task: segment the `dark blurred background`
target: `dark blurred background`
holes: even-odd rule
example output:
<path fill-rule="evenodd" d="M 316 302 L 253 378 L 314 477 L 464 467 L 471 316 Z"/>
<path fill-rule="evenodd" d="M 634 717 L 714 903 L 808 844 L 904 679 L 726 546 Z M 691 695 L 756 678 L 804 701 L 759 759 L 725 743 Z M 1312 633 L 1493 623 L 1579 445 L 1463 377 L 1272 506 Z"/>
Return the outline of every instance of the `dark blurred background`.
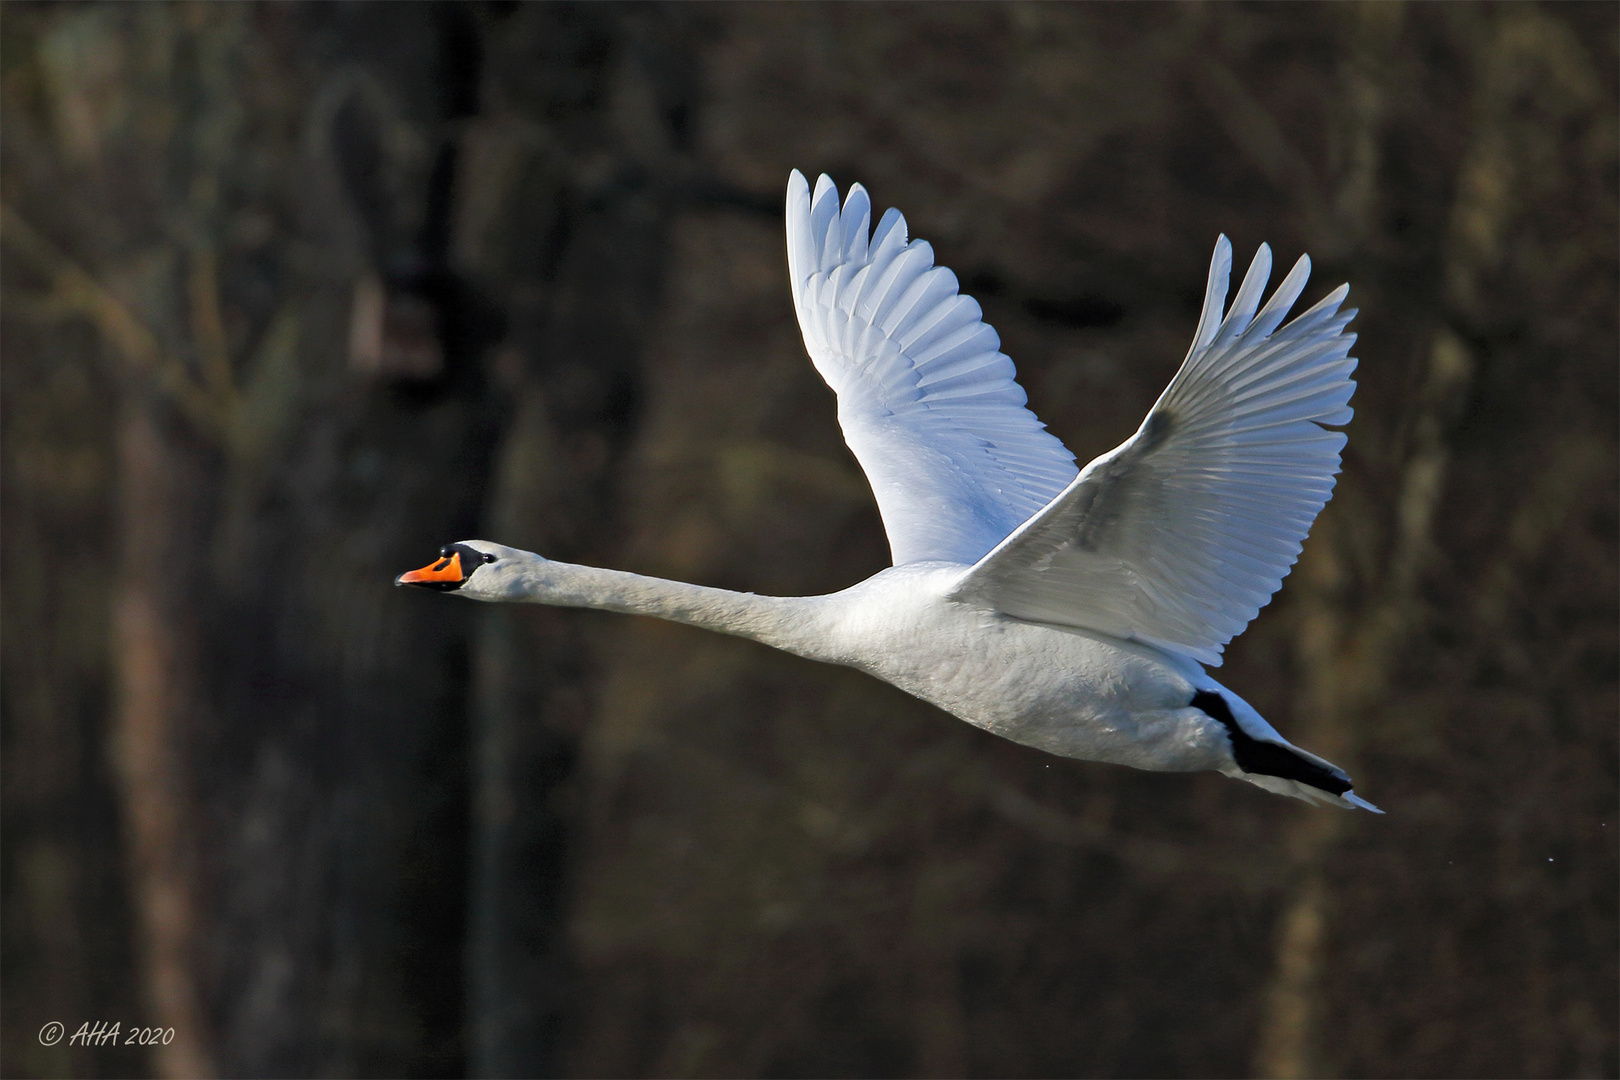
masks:
<path fill-rule="evenodd" d="M 3 1057 L 5 1076 L 1616 1076 L 1617 8 L 1612 4 L 1049 5 L 5 4 L 0 36 L 3 329 Z M 596 613 L 483 607 L 390 586 L 449 540 L 482 536 L 558 557 L 765 593 L 831 592 L 887 564 L 881 524 L 790 314 L 780 207 L 789 168 L 867 184 L 879 209 L 896 204 L 984 306 L 1040 415 L 1085 461 L 1130 433 L 1186 351 L 1216 233 L 1317 264 L 1306 302 L 1351 281 L 1361 378 L 1343 478 L 1283 592 L 1229 652 L 1221 677 L 1301 744 L 1347 766 L 1386 818 L 1309 808 L 1216 776 L 1163 776 L 1053 758 L 982 733 L 863 676 L 688 629 Z M 173 1028 L 167 1047 L 40 1045 L 49 1020 Z"/>

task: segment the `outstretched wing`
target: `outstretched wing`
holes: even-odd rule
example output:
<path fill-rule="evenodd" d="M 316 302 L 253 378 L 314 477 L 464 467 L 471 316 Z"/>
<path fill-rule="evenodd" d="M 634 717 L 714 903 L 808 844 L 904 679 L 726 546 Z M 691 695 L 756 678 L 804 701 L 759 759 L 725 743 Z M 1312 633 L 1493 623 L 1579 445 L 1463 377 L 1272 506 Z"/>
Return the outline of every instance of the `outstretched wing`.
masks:
<path fill-rule="evenodd" d="M 820 177 L 813 196 L 803 175 L 794 169 L 787 190 L 787 240 L 792 293 L 806 347 L 818 371 L 838 396 L 838 416 L 845 438 L 869 480 L 882 515 L 896 565 L 929 559 L 972 564 L 1063 490 L 1077 474 L 1073 456 L 1026 407 L 1011 360 L 1000 352 L 998 334 L 982 321 L 979 304 L 960 294 L 952 271 L 933 265 L 933 250 L 924 240 L 907 241 L 906 223 L 897 210 L 889 209 L 869 239 L 870 201 L 861 185 L 852 185 L 841 211 L 836 188 L 826 175 Z"/>
<path fill-rule="evenodd" d="M 1309 259 L 1302 256 L 1262 310 L 1255 314 L 1271 269 L 1270 250 L 1262 244 L 1225 319 L 1221 318 L 1231 267 L 1231 246 L 1223 235 L 1216 244 L 1201 321 L 1188 357 L 1135 435 L 1089 465 L 1067 489 L 971 569 L 952 594 L 1016 617 L 1089 629 L 1153 644 L 1210 665 L 1276 591 L 1301 551 L 1301 543 L 1332 492 L 1346 435 L 1320 426 L 1349 422 L 1355 360 L 1348 355 L 1356 335 L 1344 332 L 1355 310 L 1339 310 L 1349 291 L 1343 285 L 1286 326 L 1279 327 L 1309 278 Z"/>

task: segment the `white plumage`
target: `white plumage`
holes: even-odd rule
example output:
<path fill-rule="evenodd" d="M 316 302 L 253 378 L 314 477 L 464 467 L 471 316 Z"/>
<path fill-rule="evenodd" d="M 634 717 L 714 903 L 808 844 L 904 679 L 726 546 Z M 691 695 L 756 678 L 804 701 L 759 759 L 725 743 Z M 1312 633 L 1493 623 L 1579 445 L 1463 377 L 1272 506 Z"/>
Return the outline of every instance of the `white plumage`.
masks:
<path fill-rule="evenodd" d="M 908 239 L 904 218 L 891 208 L 872 231 L 868 194 L 855 184 L 841 206 L 833 182 L 823 175 L 814 189 L 794 170 L 787 191 L 788 270 L 793 301 L 811 360 L 837 396 L 839 425 L 874 490 L 895 565 L 852 589 L 822 597 L 766 598 L 559 562 L 479 540 L 447 547 L 438 563 L 398 579 L 488 600 L 530 601 L 646 614 L 749 637 L 805 656 L 863 669 L 988 730 L 1059 754 L 1169 771 L 1213 769 L 1298 798 L 1370 809 L 1340 769 L 1289 744 L 1245 702 L 1204 672 L 1279 588 L 1334 485 L 1346 436 L 1323 426 L 1347 424 L 1354 385 L 1346 285 L 1284 325 L 1310 274 L 1302 256 L 1262 308 L 1272 257 L 1262 244 L 1229 309 L 1223 313 L 1233 259 L 1227 238 L 1217 240 L 1202 314 L 1185 362 L 1132 438 L 1077 472 L 1072 454 L 1033 415 L 995 332 L 925 241 Z"/>
<path fill-rule="evenodd" d="M 895 566 L 929 559 L 972 564 L 1046 504 L 1075 478 L 1074 456 L 1024 406 L 1026 397 L 993 329 L 982 321 L 978 303 L 960 294 L 952 271 L 933 265 L 932 247 L 923 240 L 908 241 L 905 221 L 897 210 L 889 209 L 868 242 L 870 203 L 861 185 L 852 186 L 841 214 L 832 180 L 822 175 L 813 198 L 797 170 L 789 183 L 787 213 L 789 275 L 798 318 L 812 362 L 838 396 L 838 417 L 846 439 L 869 478 L 888 534 Z"/>

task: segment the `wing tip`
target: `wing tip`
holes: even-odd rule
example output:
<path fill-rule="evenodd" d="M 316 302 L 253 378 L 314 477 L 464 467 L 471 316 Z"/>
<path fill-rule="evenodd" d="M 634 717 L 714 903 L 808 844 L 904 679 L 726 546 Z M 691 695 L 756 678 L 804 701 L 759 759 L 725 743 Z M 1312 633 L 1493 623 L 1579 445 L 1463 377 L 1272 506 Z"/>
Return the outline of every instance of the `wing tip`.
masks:
<path fill-rule="evenodd" d="M 1195 353 L 1208 346 L 1214 338 L 1223 318 L 1225 302 L 1229 290 L 1231 269 L 1233 264 L 1232 245 L 1226 233 L 1219 233 L 1208 269 L 1204 301 L 1193 343 L 1188 354 L 1189 358 Z"/>

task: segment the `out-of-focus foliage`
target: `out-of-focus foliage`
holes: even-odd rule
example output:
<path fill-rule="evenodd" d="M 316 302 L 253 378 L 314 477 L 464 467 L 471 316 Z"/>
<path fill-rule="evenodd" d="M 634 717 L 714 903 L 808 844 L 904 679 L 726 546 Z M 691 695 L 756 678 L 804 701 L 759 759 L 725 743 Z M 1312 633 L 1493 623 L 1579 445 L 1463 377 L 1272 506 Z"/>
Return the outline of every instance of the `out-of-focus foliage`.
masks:
<path fill-rule="evenodd" d="M 1612 5 L 8 5 L 0 42 L 3 389 L 4 1072 L 11 1075 L 233 1074 L 1615 1076 L 1617 1063 L 1616 20 Z M 798 337 L 787 298 L 779 200 L 790 167 L 866 184 L 880 208 L 895 204 L 983 305 L 1041 418 L 1086 461 L 1132 431 L 1186 351 L 1215 234 L 1316 260 L 1307 302 L 1349 280 L 1362 366 L 1344 475 L 1284 590 L 1229 652 L 1220 676 L 1297 742 L 1345 765 L 1386 817 L 1314 810 L 1214 776 L 1164 776 L 1056 759 L 976 731 L 867 678 L 681 628 L 593 613 L 481 609 L 387 586 L 444 542 L 477 535 L 562 557 L 765 593 L 833 591 L 885 564 L 880 521 Z M 162 1051 L 38 1045 L 41 1024 L 102 1019 L 177 1029 Z"/>

